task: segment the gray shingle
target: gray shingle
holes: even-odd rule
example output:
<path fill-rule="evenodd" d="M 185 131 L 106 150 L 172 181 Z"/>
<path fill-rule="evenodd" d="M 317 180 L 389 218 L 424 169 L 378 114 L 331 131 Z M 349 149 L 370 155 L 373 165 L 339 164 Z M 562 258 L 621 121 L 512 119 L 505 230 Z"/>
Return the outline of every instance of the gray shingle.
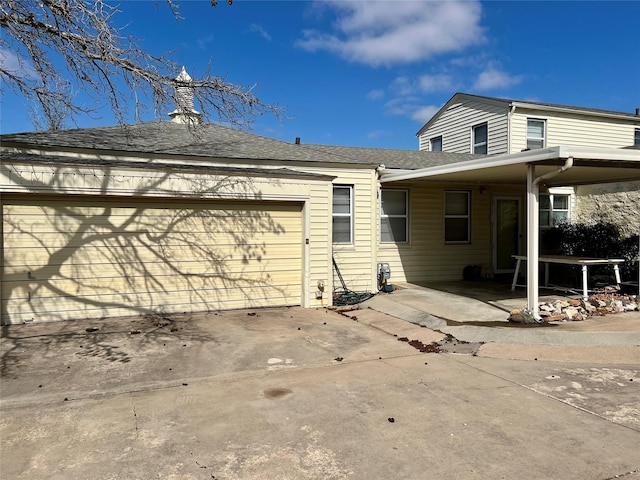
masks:
<path fill-rule="evenodd" d="M 155 122 L 130 125 L 125 127 L 117 126 L 79 129 L 51 132 L 32 132 L 0 135 L 2 146 L 34 146 L 65 151 L 89 150 L 93 153 L 115 153 L 159 156 L 204 157 L 211 159 L 237 159 L 261 161 L 301 162 L 372 165 L 384 164 L 388 168 L 412 169 L 458 162 L 478 157 L 473 155 L 411 150 L 385 149 L 308 144 L 298 145 L 215 124 L 204 124 L 194 128 L 172 122 Z"/>

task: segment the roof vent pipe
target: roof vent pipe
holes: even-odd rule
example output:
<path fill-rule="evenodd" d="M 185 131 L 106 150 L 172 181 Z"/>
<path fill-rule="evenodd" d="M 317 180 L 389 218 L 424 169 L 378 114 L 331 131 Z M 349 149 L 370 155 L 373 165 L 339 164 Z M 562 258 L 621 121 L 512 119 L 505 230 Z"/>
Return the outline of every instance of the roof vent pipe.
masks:
<path fill-rule="evenodd" d="M 640 116 L 640 108 L 636 108 L 635 113 L 636 116 Z"/>
<path fill-rule="evenodd" d="M 300 145 L 301 140 L 300 137 L 296 137 L 295 139 L 295 143 L 296 145 Z"/>

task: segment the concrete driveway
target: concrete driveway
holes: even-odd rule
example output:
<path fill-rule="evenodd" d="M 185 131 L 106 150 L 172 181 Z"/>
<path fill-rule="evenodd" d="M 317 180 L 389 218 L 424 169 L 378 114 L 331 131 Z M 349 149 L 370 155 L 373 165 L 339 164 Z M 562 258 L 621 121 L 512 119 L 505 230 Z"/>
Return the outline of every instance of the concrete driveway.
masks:
<path fill-rule="evenodd" d="M 0 399 L 1 473 L 3 478 L 54 479 L 427 479 L 589 479 L 640 478 L 640 363 L 633 363 L 634 349 L 617 360 L 614 351 L 634 346 L 608 346 L 611 362 L 591 361 L 586 357 L 510 360 L 483 350 L 492 344 L 466 344 L 440 333 L 370 309 L 342 312 L 285 308 L 160 317 L 142 317 L 3 327 L 0 346 L 2 382 Z"/>

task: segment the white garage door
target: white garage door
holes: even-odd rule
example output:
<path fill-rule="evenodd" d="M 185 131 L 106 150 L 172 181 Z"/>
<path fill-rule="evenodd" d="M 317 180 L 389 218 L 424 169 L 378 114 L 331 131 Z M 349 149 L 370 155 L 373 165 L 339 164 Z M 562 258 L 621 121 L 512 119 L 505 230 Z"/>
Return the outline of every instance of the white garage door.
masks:
<path fill-rule="evenodd" d="M 301 205 L 292 203 L 195 202 L 167 199 L 156 201 L 132 199 L 128 202 L 91 198 L 77 199 L 9 197 L 5 195 L 2 202 L 3 248 L 2 301 L 3 323 L 15 323 L 139 314 L 201 311 L 266 306 L 300 305 L 302 295 L 302 263 L 303 241 Z"/>

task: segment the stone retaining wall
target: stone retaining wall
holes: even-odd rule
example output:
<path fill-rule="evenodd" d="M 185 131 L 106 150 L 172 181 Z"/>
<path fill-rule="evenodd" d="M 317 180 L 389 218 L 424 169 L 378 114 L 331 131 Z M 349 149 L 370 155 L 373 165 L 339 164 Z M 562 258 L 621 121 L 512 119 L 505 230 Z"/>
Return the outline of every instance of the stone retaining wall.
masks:
<path fill-rule="evenodd" d="M 578 186 L 576 190 L 576 205 L 575 220 L 580 223 L 590 223 L 601 221 L 612 223 L 618 226 L 623 237 L 628 237 L 633 235 L 640 234 L 640 181 L 619 183 Z"/>

